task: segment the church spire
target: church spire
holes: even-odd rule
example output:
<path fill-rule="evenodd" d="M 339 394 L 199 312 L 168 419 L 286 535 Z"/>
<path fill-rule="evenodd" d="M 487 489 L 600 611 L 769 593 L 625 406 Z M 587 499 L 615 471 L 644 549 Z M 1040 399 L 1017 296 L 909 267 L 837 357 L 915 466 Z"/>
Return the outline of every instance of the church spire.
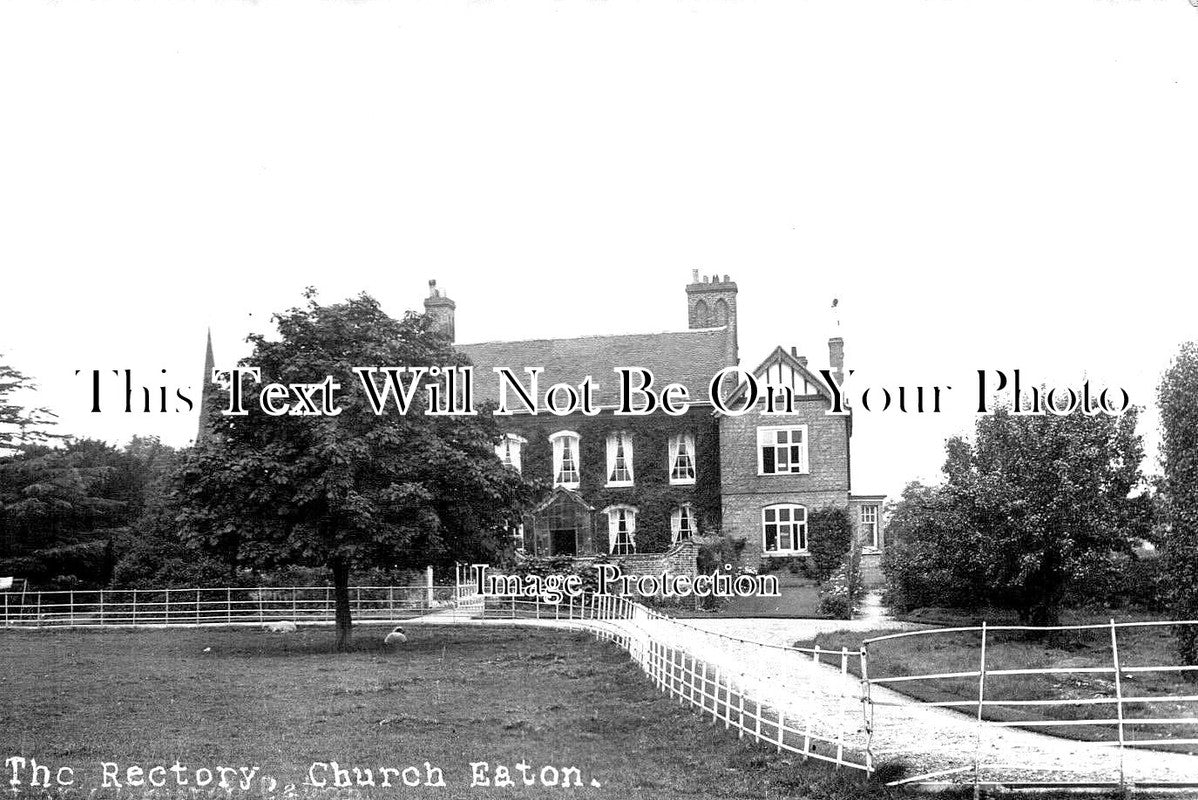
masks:
<path fill-rule="evenodd" d="M 211 333 L 210 327 L 207 333 L 206 349 L 204 363 L 204 373 L 201 385 L 201 395 L 199 419 L 195 442 L 198 446 L 206 439 L 209 433 L 209 418 L 213 411 L 211 400 L 212 373 L 215 365 Z"/>

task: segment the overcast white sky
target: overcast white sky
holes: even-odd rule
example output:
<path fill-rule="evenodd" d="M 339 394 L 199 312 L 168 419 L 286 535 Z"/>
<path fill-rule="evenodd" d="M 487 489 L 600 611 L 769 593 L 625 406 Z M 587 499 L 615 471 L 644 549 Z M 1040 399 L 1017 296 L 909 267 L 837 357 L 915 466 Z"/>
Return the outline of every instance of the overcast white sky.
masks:
<path fill-rule="evenodd" d="M 73 370 L 133 367 L 152 385 L 165 367 L 173 384 L 197 387 L 206 327 L 212 326 L 219 363 L 245 355 L 244 337 L 314 284 L 330 303 L 365 289 L 394 314 L 419 307 L 432 277 L 456 300 L 461 342 L 685 328 L 684 288 L 692 269 L 731 275 L 740 285 L 741 359 L 754 365 L 779 343 L 826 364 L 830 298 L 841 298 L 848 363 L 868 385 L 952 384 L 942 415 L 858 414 L 854 442 L 854 490 L 896 493 L 911 478 L 937 479 L 945 436 L 972 428 L 974 370 L 1021 368 L 1030 383 L 1120 385 L 1151 410 L 1156 381 L 1181 341 L 1198 337 L 1193 273 L 1198 261 L 1198 10 L 1185 0 L 823 1 L 568 2 L 67 2 L 0 5 L 0 353 L 42 385 L 38 399 L 62 415 L 62 431 L 120 441 L 140 431 L 183 445 L 195 434 L 192 414 L 89 414 L 88 385 Z M 1142 425 L 1151 446 L 1158 421 L 1150 412 Z"/>

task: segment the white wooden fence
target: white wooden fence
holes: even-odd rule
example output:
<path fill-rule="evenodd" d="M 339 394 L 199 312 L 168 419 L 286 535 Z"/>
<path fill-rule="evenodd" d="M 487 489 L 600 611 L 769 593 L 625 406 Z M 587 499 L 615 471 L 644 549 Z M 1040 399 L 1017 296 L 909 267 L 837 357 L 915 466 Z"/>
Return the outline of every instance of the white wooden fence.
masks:
<path fill-rule="evenodd" d="M 269 622 L 323 623 L 334 620 L 333 587 L 316 587 L 245 587 L 11 592 L 2 593 L 0 620 L 5 627 L 142 627 L 255 624 Z M 390 622 L 453 606 L 460 590 L 452 586 L 438 586 L 430 584 L 412 586 L 351 587 L 348 594 L 354 620 L 369 623 Z"/>

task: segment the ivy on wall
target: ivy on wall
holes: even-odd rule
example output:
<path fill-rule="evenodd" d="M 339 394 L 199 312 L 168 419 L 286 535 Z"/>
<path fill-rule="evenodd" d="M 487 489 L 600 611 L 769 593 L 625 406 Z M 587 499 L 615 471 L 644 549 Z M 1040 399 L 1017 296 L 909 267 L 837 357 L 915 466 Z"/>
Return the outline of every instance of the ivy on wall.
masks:
<path fill-rule="evenodd" d="M 685 415 L 674 417 L 658 414 L 642 417 L 618 416 L 606 411 L 592 417 L 577 415 L 562 417 L 546 415 L 499 418 L 504 431 L 520 435 L 528 441 L 522 446 L 522 468 L 525 475 L 552 482 L 552 446 L 547 437 L 559 430 L 572 430 L 580 435 L 580 494 L 596 511 L 597 540 L 602 542 L 607 530 L 607 520 L 599 513 L 609 505 L 628 505 L 637 508 L 636 539 L 638 552 L 664 552 L 671 544 L 670 518 L 674 509 L 684 503 L 691 503 L 701 534 L 719 528 L 721 511 L 717 421 L 707 408 L 694 408 Z M 607 487 L 607 435 L 622 430 L 632 436 L 634 485 L 630 487 Z M 669 438 L 683 432 L 691 432 L 695 438 L 696 483 L 688 486 L 672 486 L 669 481 Z"/>
<path fill-rule="evenodd" d="M 851 548 L 852 528 L 848 510 L 842 507 L 830 506 L 808 512 L 808 546 L 813 564 L 816 578 L 822 581 L 826 580 L 840 565 L 845 554 Z"/>

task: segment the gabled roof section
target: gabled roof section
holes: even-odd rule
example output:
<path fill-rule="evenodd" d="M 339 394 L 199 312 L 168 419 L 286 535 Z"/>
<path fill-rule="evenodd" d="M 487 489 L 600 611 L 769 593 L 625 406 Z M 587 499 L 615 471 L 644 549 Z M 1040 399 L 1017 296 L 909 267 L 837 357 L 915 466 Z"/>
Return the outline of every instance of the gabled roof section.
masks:
<path fill-rule="evenodd" d="M 722 326 L 671 332 L 466 344 L 457 345 L 457 349 L 466 354 L 475 366 L 475 398 L 477 402 L 498 401 L 499 380 L 492 368 L 508 366 L 526 387 L 529 380 L 524 367 L 543 367 L 538 382 L 541 404 L 546 390 L 555 383 L 563 382 L 576 385 L 589 375 L 593 378 L 595 403 L 608 408 L 618 402 L 619 376 L 612 370 L 623 367 L 642 367 L 651 371 L 654 379 L 653 387 L 659 390 L 670 383 L 680 383 L 687 387 L 692 402 L 706 402 L 711 378 L 727 365 L 731 349 L 729 328 Z M 509 398 L 515 402 L 514 393 L 509 391 Z"/>
<path fill-rule="evenodd" d="M 752 372 L 753 376 L 758 379 L 765 377 L 771 368 L 780 364 L 786 366 L 802 377 L 815 388 L 817 394 L 832 402 L 833 396 L 823 378 L 810 369 L 801 361 L 781 346 L 777 346 Z M 747 390 L 747 384 L 741 383 L 728 397 L 725 404 L 728 408 L 738 402 Z"/>
<path fill-rule="evenodd" d="M 588 511 L 592 511 L 596 510 L 585 501 L 580 493 L 562 486 L 555 486 L 548 496 L 532 510 L 534 514 L 542 511 L 549 507 L 563 495 L 570 501 Z"/>

